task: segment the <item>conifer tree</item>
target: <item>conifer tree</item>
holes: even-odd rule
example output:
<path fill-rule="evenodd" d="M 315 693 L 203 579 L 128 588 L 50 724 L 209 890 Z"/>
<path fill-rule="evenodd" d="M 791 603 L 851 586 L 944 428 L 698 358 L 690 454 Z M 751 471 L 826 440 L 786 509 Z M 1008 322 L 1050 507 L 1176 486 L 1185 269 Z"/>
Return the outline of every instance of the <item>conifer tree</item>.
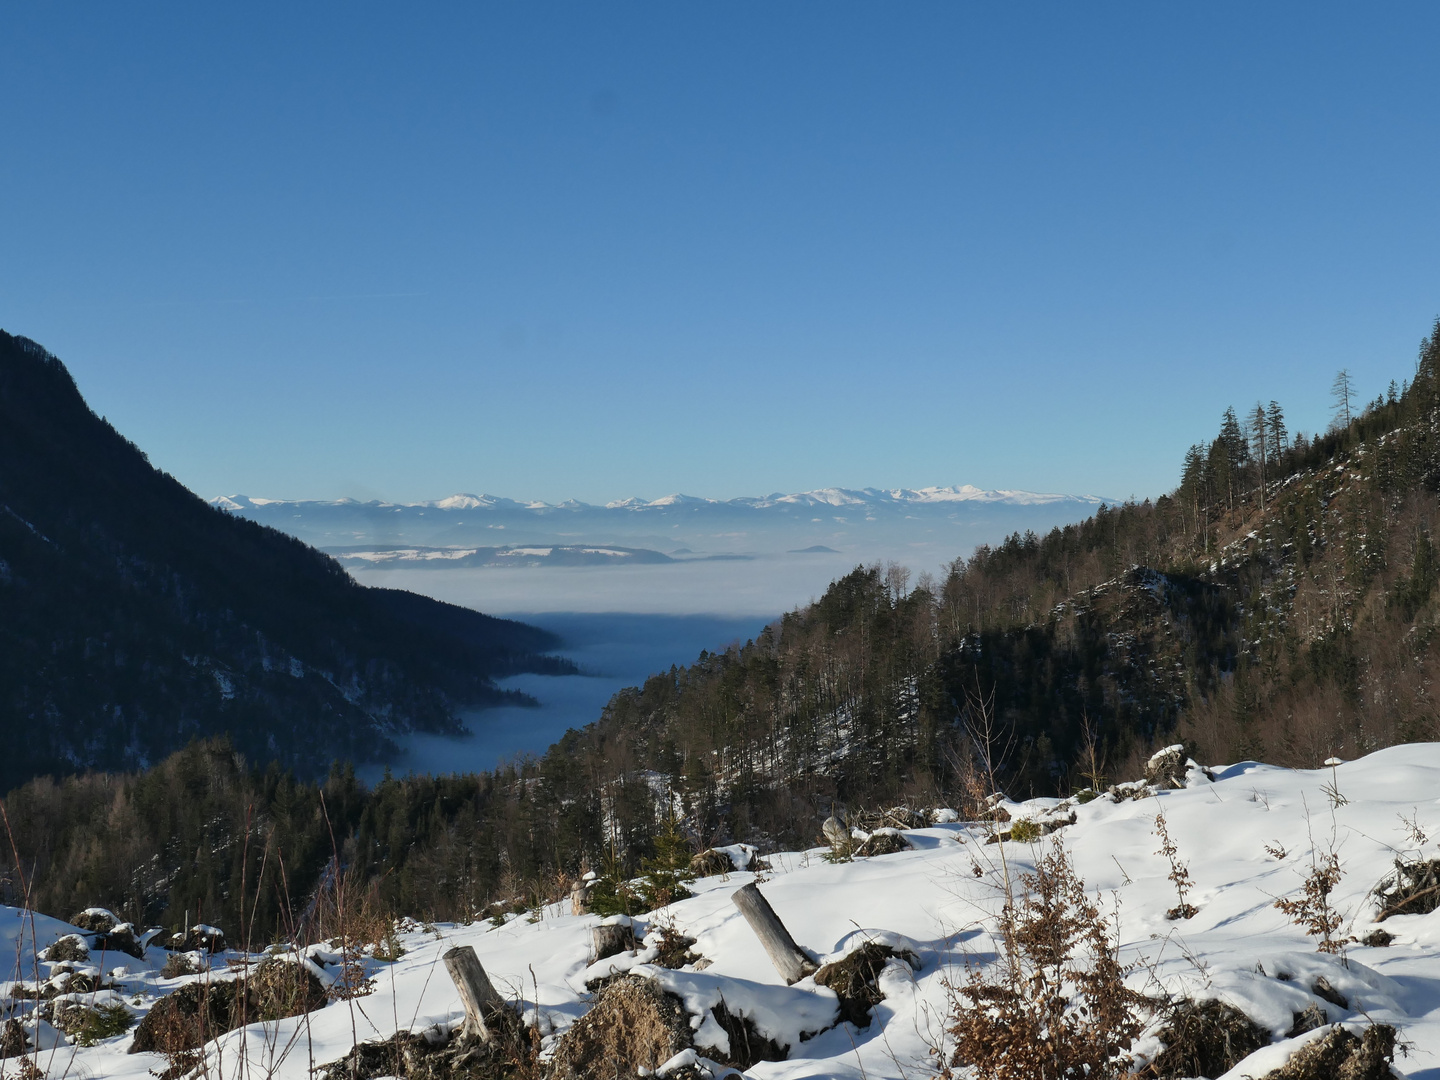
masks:
<path fill-rule="evenodd" d="M 1248 431 L 1252 455 L 1257 465 L 1258 470 L 1261 507 L 1265 509 L 1266 483 L 1268 456 L 1268 418 L 1264 407 L 1258 400 L 1254 409 L 1248 418 Z"/>
<path fill-rule="evenodd" d="M 1223 483 L 1226 489 L 1227 507 L 1233 509 L 1239 470 L 1246 464 L 1248 457 L 1246 442 L 1239 422 L 1233 407 L 1226 407 L 1219 435 L 1211 449 L 1212 467 L 1211 471 L 1217 483 Z"/>
<path fill-rule="evenodd" d="M 1351 422 L 1351 403 L 1354 392 L 1351 376 L 1347 369 L 1341 369 L 1336 375 L 1332 383 L 1331 392 L 1334 403 L 1332 410 L 1335 414 L 1335 421 L 1337 425 L 1347 429 Z"/>
<path fill-rule="evenodd" d="M 1269 459 L 1273 466 L 1289 447 L 1289 442 L 1281 407 L 1276 401 L 1272 400 L 1269 405 L 1267 416 L 1267 432 Z"/>

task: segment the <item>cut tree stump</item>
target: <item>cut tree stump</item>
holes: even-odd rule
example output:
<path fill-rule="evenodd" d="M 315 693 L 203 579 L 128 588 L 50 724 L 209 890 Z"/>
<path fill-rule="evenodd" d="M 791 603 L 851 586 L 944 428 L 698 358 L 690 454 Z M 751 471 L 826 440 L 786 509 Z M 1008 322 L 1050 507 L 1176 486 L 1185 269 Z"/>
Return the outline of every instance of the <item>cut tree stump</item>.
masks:
<path fill-rule="evenodd" d="M 776 969 L 789 986 L 817 970 L 817 965 L 796 943 L 776 913 L 753 882 L 732 893 L 732 899 L 760 940 Z"/>
<path fill-rule="evenodd" d="M 636 948 L 636 941 L 633 926 L 627 923 L 607 923 L 596 926 L 592 929 L 592 938 L 595 962 L 618 954 Z"/>
<path fill-rule="evenodd" d="M 487 1043 L 490 1039 L 491 1033 L 484 1019 L 484 1012 L 503 1006 L 503 1000 L 493 987 L 472 946 L 456 946 L 447 951 L 443 957 L 447 969 L 459 993 L 466 1012 L 463 1034 L 476 1036 Z"/>

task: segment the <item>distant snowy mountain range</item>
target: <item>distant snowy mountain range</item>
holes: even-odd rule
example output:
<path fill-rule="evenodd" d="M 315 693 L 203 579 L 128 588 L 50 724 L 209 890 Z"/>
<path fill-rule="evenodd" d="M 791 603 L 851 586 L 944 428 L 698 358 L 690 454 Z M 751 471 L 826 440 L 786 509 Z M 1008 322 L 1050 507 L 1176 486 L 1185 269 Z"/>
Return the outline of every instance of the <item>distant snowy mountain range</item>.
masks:
<path fill-rule="evenodd" d="M 215 507 L 276 527 L 335 554 L 349 564 L 402 562 L 436 567 L 536 565 L 536 555 L 518 559 L 519 549 L 554 546 L 556 553 L 541 560 L 545 565 L 576 564 L 570 556 L 584 546 L 607 545 L 629 549 L 624 558 L 594 558 L 595 566 L 633 562 L 647 552 L 694 557 L 832 555 L 860 561 L 891 557 L 926 566 L 969 553 L 977 544 L 998 542 L 1011 532 L 1042 531 L 1090 516 L 1104 500 L 1094 496 L 983 489 L 970 485 L 916 488 L 826 488 L 796 493 L 718 500 L 677 493 L 652 500 L 633 498 L 597 505 L 574 500 L 552 503 L 464 493 L 418 503 L 362 502 L 353 499 L 290 501 L 231 494 L 210 500 Z M 401 557 L 399 549 L 425 549 Z"/>
<path fill-rule="evenodd" d="M 649 501 L 635 497 L 596 505 L 572 499 L 553 504 L 540 501 L 519 501 L 495 495 L 459 493 L 441 499 L 414 503 L 392 503 L 376 500 L 363 503 L 353 499 L 288 501 L 237 495 L 212 498 L 211 505 L 242 514 L 250 510 L 275 507 L 350 507 L 453 510 L 566 511 L 605 510 L 668 510 L 681 507 L 739 507 L 759 509 L 778 507 L 854 507 L 975 503 L 1027 506 L 1069 504 L 1096 507 L 1105 501 L 1095 496 L 1046 493 L 1004 489 L 987 490 L 969 484 L 944 487 L 882 489 L 876 488 L 851 489 L 832 487 L 796 493 L 718 500 L 677 493 Z"/>

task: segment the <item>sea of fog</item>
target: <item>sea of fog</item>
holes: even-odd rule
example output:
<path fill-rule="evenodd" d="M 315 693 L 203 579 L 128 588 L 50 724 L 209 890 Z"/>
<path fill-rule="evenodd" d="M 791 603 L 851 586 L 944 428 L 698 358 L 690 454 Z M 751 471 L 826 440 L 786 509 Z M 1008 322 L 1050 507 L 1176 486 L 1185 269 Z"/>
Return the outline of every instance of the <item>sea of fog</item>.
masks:
<path fill-rule="evenodd" d="M 359 570 L 354 575 L 363 584 L 407 589 L 489 613 L 514 618 L 554 631 L 564 642 L 559 654 L 574 660 L 585 674 L 570 676 L 523 675 L 501 681 L 502 686 L 522 690 L 540 701 L 539 708 L 506 707 L 468 712 L 463 719 L 472 734 L 458 738 L 419 734 L 404 737 L 398 758 L 363 768 L 360 775 L 373 782 L 389 768 L 394 775 L 459 773 L 486 770 L 524 755 L 539 755 L 570 728 L 594 722 L 615 691 L 640 684 L 653 673 L 694 662 L 702 650 L 715 651 L 753 638 L 776 617 L 821 595 L 831 581 L 854 567 L 845 555 L 814 555 L 596 568 L 579 567 Z"/>
<path fill-rule="evenodd" d="M 702 650 L 715 650 L 754 638 L 773 617 L 747 616 L 548 612 L 535 614 L 510 613 L 558 634 L 565 644 L 559 653 L 575 661 L 584 674 L 569 676 L 522 675 L 500 681 L 501 686 L 525 691 L 539 701 L 539 707 L 504 707 L 468 712 L 462 717 L 472 734 L 460 738 L 415 733 L 404 738 L 400 758 L 359 769 L 363 778 L 372 782 L 382 776 L 387 765 L 395 776 L 412 773 L 446 774 L 489 770 L 506 761 L 542 753 L 568 729 L 581 727 L 598 719 L 604 705 L 620 689 L 641 684 L 650 674 L 693 662 Z"/>

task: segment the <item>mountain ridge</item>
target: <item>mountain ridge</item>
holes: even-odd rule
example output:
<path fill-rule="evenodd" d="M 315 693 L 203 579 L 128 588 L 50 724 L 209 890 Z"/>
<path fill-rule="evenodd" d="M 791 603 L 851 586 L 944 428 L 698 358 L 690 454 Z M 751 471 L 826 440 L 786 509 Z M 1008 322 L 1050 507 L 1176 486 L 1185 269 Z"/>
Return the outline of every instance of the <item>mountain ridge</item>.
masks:
<path fill-rule="evenodd" d="M 0 787 L 43 773 L 144 766 L 198 738 L 228 735 L 252 761 L 277 761 L 305 776 L 323 772 L 337 759 L 371 760 L 392 748 L 392 736 L 415 729 L 458 733 L 460 708 L 523 701 L 523 696 L 498 689 L 493 679 L 521 671 L 571 670 L 571 664 L 540 655 L 560 643 L 544 631 L 409 593 L 359 586 L 334 559 L 273 528 L 216 510 L 150 463 L 142 451 L 90 409 L 63 363 L 35 342 L 0 331 L 0 637 L 0 735 L 8 736 L 0 770 Z"/>
<path fill-rule="evenodd" d="M 826 506 L 830 507 L 903 504 L 929 505 L 960 502 L 997 503 L 1026 506 L 1066 503 L 1095 506 L 1112 501 L 1094 495 L 1034 492 L 1018 489 L 984 489 L 967 484 L 918 488 L 859 488 L 827 487 L 799 492 L 717 499 L 674 492 L 650 501 L 636 497 L 602 503 L 590 503 L 570 498 L 553 504 L 539 500 L 518 500 L 486 493 L 459 492 L 440 499 L 404 503 L 385 500 L 325 499 L 275 499 L 237 494 L 217 496 L 207 501 L 213 506 L 234 512 L 253 507 L 318 506 L 458 510 L 616 510 L 643 511 L 689 505 L 765 509 L 783 505 Z"/>

